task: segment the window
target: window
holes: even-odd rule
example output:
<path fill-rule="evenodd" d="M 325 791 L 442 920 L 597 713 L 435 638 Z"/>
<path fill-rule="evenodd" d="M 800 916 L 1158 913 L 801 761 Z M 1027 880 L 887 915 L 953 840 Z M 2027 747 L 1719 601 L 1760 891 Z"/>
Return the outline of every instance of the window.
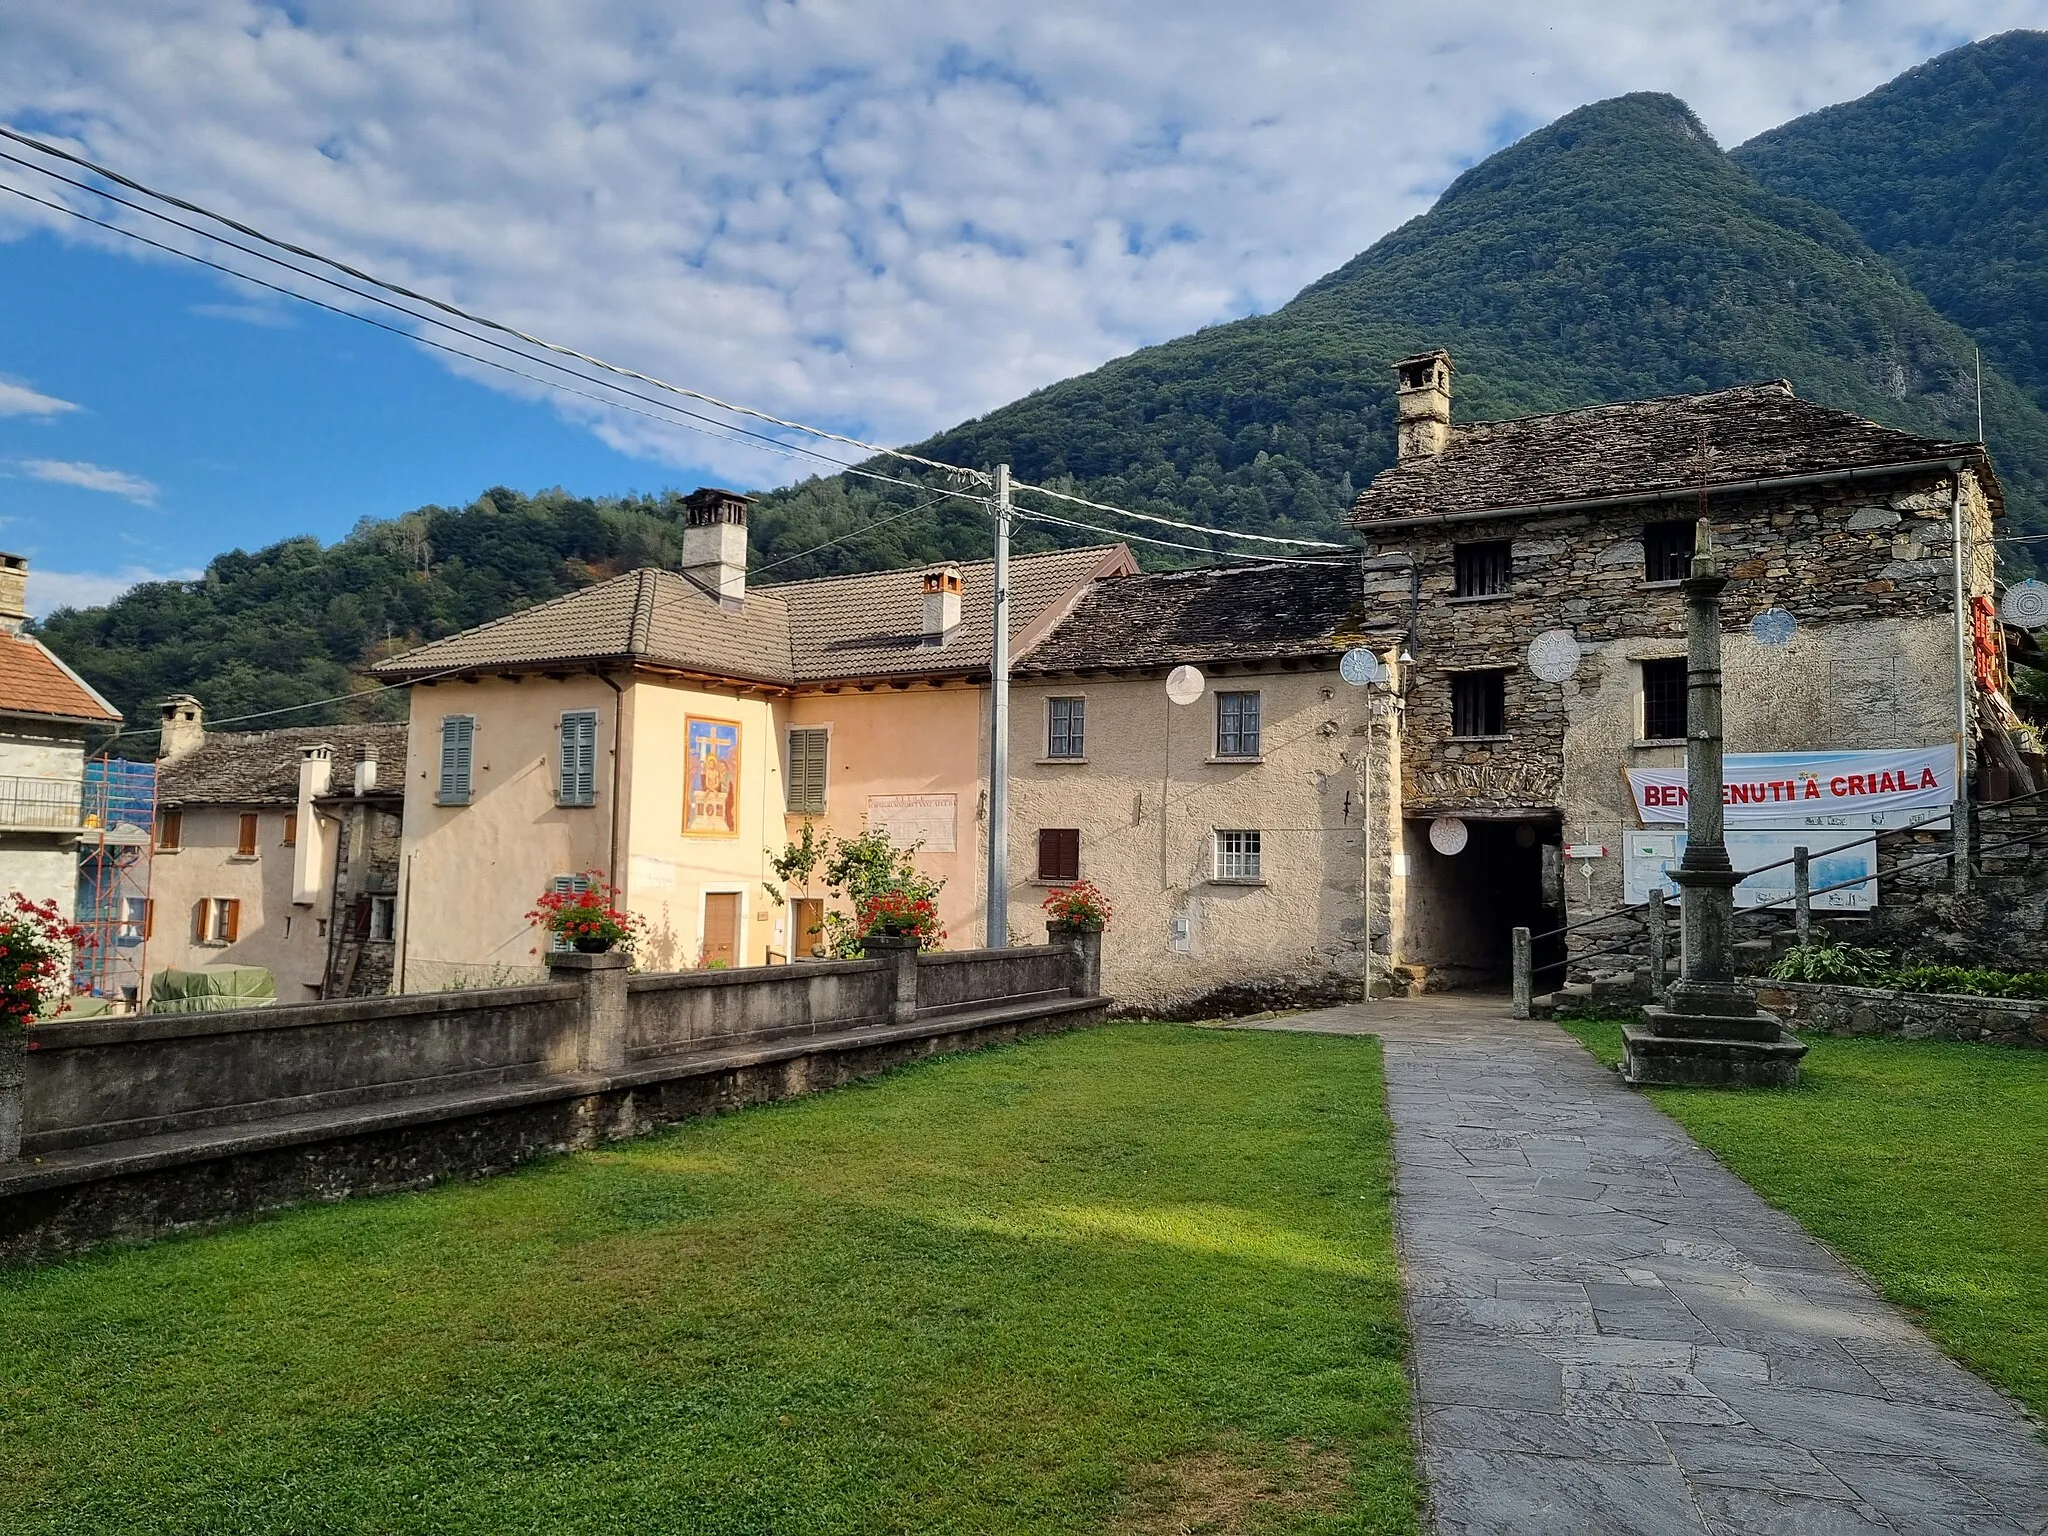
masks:
<path fill-rule="evenodd" d="M 388 942 L 393 940 L 395 932 L 395 897 L 389 896 L 371 897 L 368 938 L 375 942 Z"/>
<path fill-rule="evenodd" d="M 1641 736 L 1646 739 L 1676 739 L 1686 736 L 1687 720 L 1687 662 L 1685 658 L 1644 660 L 1641 664 L 1642 701 Z"/>
<path fill-rule="evenodd" d="M 162 811 L 157 827 L 156 848 L 160 851 L 170 852 L 179 850 L 182 845 L 182 812 L 178 810 Z"/>
<path fill-rule="evenodd" d="M 295 846 L 297 839 L 297 830 L 298 820 L 296 812 L 287 812 L 283 818 L 283 828 L 282 845 L 288 847 Z"/>
<path fill-rule="evenodd" d="M 1260 694 L 1255 691 L 1244 692 L 1218 692 L 1217 697 L 1217 756 L 1227 758 L 1260 756 Z"/>
<path fill-rule="evenodd" d="M 233 944 L 239 938 L 239 900 L 228 898 L 203 898 L 194 905 L 193 937 L 196 942 L 208 944 Z"/>
<path fill-rule="evenodd" d="M 1255 830 L 1217 830 L 1214 835 L 1214 879 L 1223 882 L 1256 882 L 1262 880 L 1261 833 Z"/>
<path fill-rule="evenodd" d="M 242 813 L 239 818 L 238 842 L 236 851 L 238 857 L 253 857 L 257 855 L 257 842 L 259 830 L 259 816 L 255 813 Z"/>
<path fill-rule="evenodd" d="M 1511 545 L 1507 540 L 1457 544 L 1454 550 L 1455 596 L 1476 597 L 1502 595 L 1508 591 L 1511 560 Z"/>
<path fill-rule="evenodd" d="M 1037 879 L 1044 882 L 1070 883 L 1080 879 L 1079 856 L 1081 835 L 1078 829 L 1044 828 L 1038 832 L 1038 860 Z"/>
<path fill-rule="evenodd" d="M 475 717 L 465 715 L 443 716 L 439 786 L 437 804 L 458 806 L 470 804 L 472 792 L 473 741 L 475 730 Z"/>
<path fill-rule="evenodd" d="M 793 814 L 821 815 L 825 812 L 829 732 L 824 728 L 791 729 L 788 734 L 788 769 L 786 783 L 786 809 Z"/>
<path fill-rule="evenodd" d="M 1452 736 L 1457 737 L 1492 737 L 1504 734 L 1504 673 L 1498 671 L 1456 673 L 1452 677 Z"/>
<path fill-rule="evenodd" d="M 1688 578 L 1696 535 L 1696 524 L 1689 520 L 1672 520 L 1648 524 L 1644 527 L 1645 579 L 1651 582 L 1676 581 Z"/>
<path fill-rule="evenodd" d="M 128 897 L 124 899 L 120 931 L 117 935 L 117 944 L 130 945 L 149 940 L 153 935 L 153 900 L 149 898 Z"/>
<path fill-rule="evenodd" d="M 590 889 L 590 882 L 587 876 L 581 874 L 552 876 L 550 880 L 550 890 L 554 892 L 569 892 L 580 893 Z M 573 948 L 572 944 L 550 931 L 548 938 L 548 948 L 550 952 L 560 952 Z"/>
<path fill-rule="evenodd" d="M 565 806 L 591 806 L 595 804 L 595 791 L 597 712 L 593 710 L 564 712 L 560 718 L 560 755 L 558 785 L 558 804 Z"/>
<path fill-rule="evenodd" d="M 1081 759 L 1085 754 L 1085 699 L 1078 697 L 1054 697 L 1047 700 L 1047 757 L 1062 759 Z"/>

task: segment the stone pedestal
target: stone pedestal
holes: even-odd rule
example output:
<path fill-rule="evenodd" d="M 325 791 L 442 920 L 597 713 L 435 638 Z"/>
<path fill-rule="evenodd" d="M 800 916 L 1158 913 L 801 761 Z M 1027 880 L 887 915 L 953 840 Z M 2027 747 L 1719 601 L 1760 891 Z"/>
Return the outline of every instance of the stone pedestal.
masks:
<path fill-rule="evenodd" d="M 917 957 L 921 948 L 921 940 L 915 936 L 891 936 L 873 932 L 862 939 L 863 954 L 868 958 L 884 960 L 892 966 L 891 1022 L 897 1024 L 914 1023 L 917 1011 Z"/>
<path fill-rule="evenodd" d="M 1101 963 L 1103 931 L 1100 927 L 1083 927 L 1060 922 L 1048 922 L 1047 929 L 1049 945 L 1067 947 L 1077 957 L 1073 995 L 1092 998 L 1101 996 Z"/>
<path fill-rule="evenodd" d="M 581 1029 L 578 1068 L 587 1071 L 616 1070 L 626 1065 L 629 957 L 623 952 L 584 953 L 571 951 L 551 954 L 548 960 L 551 980 L 575 982 L 581 990 Z"/>

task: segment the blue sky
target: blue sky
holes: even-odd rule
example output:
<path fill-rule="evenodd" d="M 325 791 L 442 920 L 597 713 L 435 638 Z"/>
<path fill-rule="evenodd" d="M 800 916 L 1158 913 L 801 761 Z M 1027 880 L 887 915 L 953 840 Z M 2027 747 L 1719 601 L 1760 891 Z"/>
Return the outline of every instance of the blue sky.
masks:
<path fill-rule="evenodd" d="M 879 441 L 908 441 L 1146 343 L 1277 304 L 1417 211 L 1457 172 L 1514 136 L 1584 102 L 1639 88 L 1683 95 L 1725 144 L 1875 85 L 1943 48 L 2016 25 L 2048 26 L 2048 0 L 1678 4 L 1301 4 L 1282 11 L 1190 0 L 1170 8 L 777 0 L 679 7 L 629 0 L 475 8 L 455 0 L 307 0 L 288 9 L 247 0 L 16 0 L 0 30 L 0 120 L 359 265 L 616 361 Z M 348 320 L 292 305 L 0 196 L 0 546 L 31 556 L 31 607 L 104 600 L 137 578 L 194 573 L 214 553 L 471 497 L 495 483 L 597 494 L 717 482 L 762 488 L 803 472 L 790 461 L 494 378 Z M 38 186 L 31 174 L 0 165 L 0 184 Z"/>

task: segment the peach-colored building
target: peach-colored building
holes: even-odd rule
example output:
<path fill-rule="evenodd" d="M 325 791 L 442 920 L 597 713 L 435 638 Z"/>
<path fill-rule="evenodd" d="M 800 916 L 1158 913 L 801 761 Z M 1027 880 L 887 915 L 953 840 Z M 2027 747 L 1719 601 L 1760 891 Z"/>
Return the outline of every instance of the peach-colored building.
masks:
<path fill-rule="evenodd" d="M 682 571 L 642 569 L 417 649 L 376 669 L 384 680 L 413 680 L 399 897 L 396 989 L 413 991 L 522 978 L 542 966 L 541 939 L 525 915 L 543 892 L 594 874 L 614 884 L 649 928 L 641 959 L 650 969 L 771 963 L 811 951 L 819 893 L 781 889 L 769 862 L 808 822 L 842 836 L 879 826 L 918 850 L 919 867 L 946 882 L 939 905 L 953 948 L 983 942 L 980 850 L 986 827 L 987 672 L 992 630 L 992 579 L 986 562 L 747 587 L 744 497 L 708 489 L 693 495 Z M 1121 545 L 1016 557 L 1011 578 L 1012 654 L 1027 657 L 1097 578 L 1136 570 Z"/>

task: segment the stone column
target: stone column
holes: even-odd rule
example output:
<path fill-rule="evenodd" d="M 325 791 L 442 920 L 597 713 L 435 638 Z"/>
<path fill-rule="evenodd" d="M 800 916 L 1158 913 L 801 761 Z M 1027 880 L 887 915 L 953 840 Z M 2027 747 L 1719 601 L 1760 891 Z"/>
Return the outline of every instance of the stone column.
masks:
<path fill-rule="evenodd" d="M 580 1043 L 577 1066 L 586 1072 L 622 1069 L 626 1063 L 629 957 L 621 951 L 587 953 L 568 951 L 549 955 L 550 979 L 559 982 L 574 982 L 580 989 Z"/>
<path fill-rule="evenodd" d="M 917 1015 L 917 959 L 922 943 L 916 936 L 895 937 L 873 932 L 862 939 L 862 946 L 865 957 L 886 961 L 892 969 L 891 1024 L 902 1025 L 914 1023 Z"/>
<path fill-rule="evenodd" d="M 1753 989 L 1735 979 L 1732 895 L 1741 878 L 1729 859 L 1724 838 L 1720 602 L 1727 580 L 1718 570 L 1708 522 L 1700 519 L 1691 574 L 1682 587 L 1687 607 L 1688 667 L 1688 843 L 1674 880 L 1680 886 L 1681 979 L 1670 987 L 1664 1004 L 1644 1007 L 1645 1026 L 1625 1026 L 1623 1075 L 1631 1084 L 1788 1085 L 1796 1083 L 1805 1046 L 1784 1032 L 1775 1016 L 1758 1009 Z"/>
<path fill-rule="evenodd" d="M 1094 998 L 1102 996 L 1101 979 L 1102 929 L 1086 928 L 1060 922 L 1048 922 L 1047 927 L 1048 943 L 1056 947 L 1067 947 L 1075 957 L 1073 989 L 1075 997 Z"/>
<path fill-rule="evenodd" d="M 24 1087 L 27 1038 L 25 1029 L 0 1024 L 0 1165 L 19 1158 L 25 1107 Z"/>

